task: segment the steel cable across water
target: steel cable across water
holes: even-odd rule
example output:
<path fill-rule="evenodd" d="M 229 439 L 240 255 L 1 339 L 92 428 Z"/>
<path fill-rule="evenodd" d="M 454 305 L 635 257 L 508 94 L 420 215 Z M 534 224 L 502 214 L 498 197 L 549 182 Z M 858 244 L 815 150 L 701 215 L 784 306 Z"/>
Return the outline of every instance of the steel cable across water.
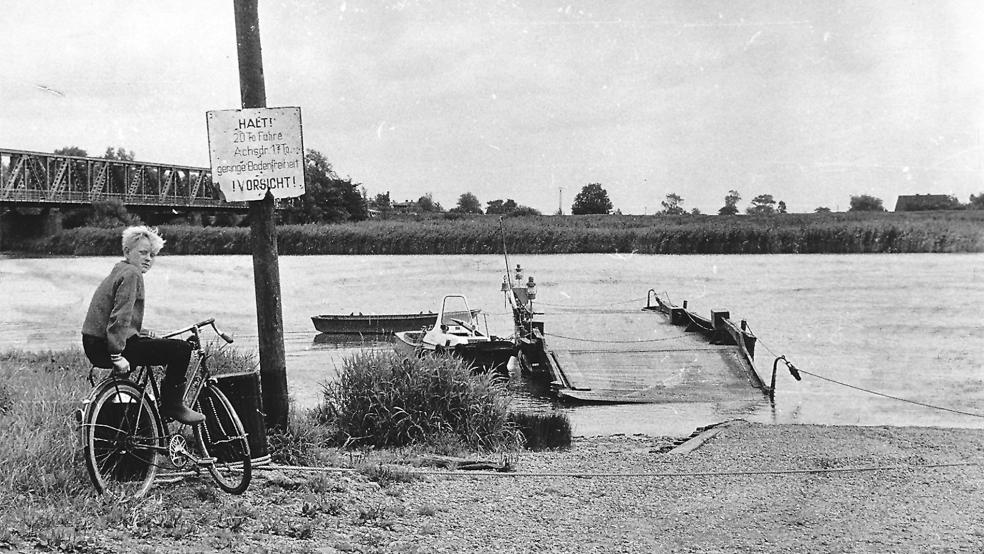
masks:
<path fill-rule="evenodd" d="M 821 380 L 836 384 L 844 387 L 902 402 L 942 411 L 984 419 L 984 414 L 964 411 L 900 397 L 851 384 L 827 377 L 818 374 L 801 368 L 786 360 L 784 356 L 777 354 L 754 333 L 759 344 L 774 357 L 784 362 L 790 370 L 811 376 Z M 753 331 L 748 326 L 749 332 Z"/>

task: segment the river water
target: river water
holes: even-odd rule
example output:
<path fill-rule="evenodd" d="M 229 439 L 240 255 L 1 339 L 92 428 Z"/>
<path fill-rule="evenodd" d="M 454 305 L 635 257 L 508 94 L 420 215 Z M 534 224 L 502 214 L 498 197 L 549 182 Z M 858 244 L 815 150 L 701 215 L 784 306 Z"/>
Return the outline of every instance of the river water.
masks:
<path fill-rule="evenodd" d="M 965 412 L 984 413 L 984 254 L 663 256 L 623 254 L 513 256 L 510 262 L 521 264 L 538 282 L 538 309 L 544 311 L 549 333 L 550 312 L 583 313 L 584 336 L 616 338 L 627 330 L 591 326 L 591 310 L 642 308 L 649 289 L 667 293 L 676 305 L 687 299 L 692 310 L 707 315 L 711 309 L 728 309 L 735 320 L 745 319 L 759 340 L 756 358 L 761 371 L 770 373 L 774 356 L 783 354 L 796 365 L 818 375 L 888 395 Z M 473 307 L 482 308 L 490 332 L 509 336 L 512 324 L 499 289 L 505 266 L 502 256 L 282 256 L 280 262 L 285 339 L 290 395 L 298 407 L 311 407 L 320 400 L 321 384 L 331 379 L 344 356 L 363 348 L 391 348 L 387 342 L 325 342 L 318 339 L 309 317 L 321 313 L 436 311 L 443 294 L 464 293 Z M 775 403 L 767 400 L 600 406 L 559 406 L 517 381 L 517 401 L 532 409 L 566 410 L 580 435 L 635 433 L 679 435 L 700 426 L 738 417 L 759 422 L 967 427 L 984 428 L 984 419 L 878 396 L 810 376 L 799 382 L 780 372 Z M 78 346 L 81 322 L 91 294 L 117 257 L 0 258 L 0 350 L 15 348 L 37 350 Z M 251 256 L 170 256 L 162 255 L 145 278 L 147 291 L 146 326 L 161 332 L 212 316 L 245 347 L 256 347 L 256 325 Z"/>

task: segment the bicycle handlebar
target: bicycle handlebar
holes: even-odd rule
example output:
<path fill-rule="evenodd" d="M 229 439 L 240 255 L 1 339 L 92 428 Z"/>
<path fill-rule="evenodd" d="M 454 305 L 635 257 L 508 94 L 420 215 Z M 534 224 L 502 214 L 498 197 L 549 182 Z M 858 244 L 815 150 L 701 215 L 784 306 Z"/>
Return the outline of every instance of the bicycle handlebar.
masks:
<path fill-rule="evenodd" d="M 181 329 L 163 335 L 163 338 L 169 338 L 191 331 L 197 336 L 200 329 L 207 326 L 211 326 L 214 332 L 227 343 L 235 342 L 233 338 L 220 330 L 215 324 L 214 318 L 208 318 L 197 323 Z"/>

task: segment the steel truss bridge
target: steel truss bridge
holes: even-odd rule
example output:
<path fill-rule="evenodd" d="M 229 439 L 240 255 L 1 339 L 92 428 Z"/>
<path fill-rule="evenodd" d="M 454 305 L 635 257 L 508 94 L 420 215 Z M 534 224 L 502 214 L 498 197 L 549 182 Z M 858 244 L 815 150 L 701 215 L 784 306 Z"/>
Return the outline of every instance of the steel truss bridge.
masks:
<path fill-rule="evenodd" d="M 0 149 L 0 205 L 34 207 L 50 207 L 80 205 L 115 199 L 127 206 L 234 210 L 241 211 L 248 208 L 246 202 L 225 202 L 218 188 L 212 181 L 209 168 L 72 156 L 18 150 Z"/>

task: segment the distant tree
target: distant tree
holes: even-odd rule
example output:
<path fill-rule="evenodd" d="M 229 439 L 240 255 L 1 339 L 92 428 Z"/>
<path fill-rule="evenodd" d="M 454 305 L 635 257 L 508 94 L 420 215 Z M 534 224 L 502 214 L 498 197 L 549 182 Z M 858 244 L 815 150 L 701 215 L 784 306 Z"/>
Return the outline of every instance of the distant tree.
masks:
<path fill-rule="evenodd" d="M 979 210 L 984 210 L 984 192 L 977 195 L 970 195 L 969 199 L 969 203 L 967 206 L 968 209 Z"/>
<path fill-rule="evenodd" d="M 777 205 L 777 213 L 782 214 L 784 214 L 788 213 L 786 204 L 784 201 L 780 200 Z"/>
<path fill-rule="evenodd" d="M 775 213 L 775 208 L 774 206 L 776 202 L 771 194 L 761 194 L 752 199 L 751 204 L 746 210 L 746 213 L 750 215 L 771 215 Z"/>
<path fill-rule="evenodd" d="M 506 216 L 511 217 L 536 216 L 542 215 L 540 211 L 534 208 L 522 205 L 519 205 L 514 209 L 505 214 Z"/>
<path fill-rule="evenodd" d="M 366 201 L 364 195 L 359 191 L 362 187 L 360 183 L 353 183 L 349 176 L 345 179 L 335 183 L 336 187 L 341 189 L 345 208 L 348 213 L 348 220 L 353 221 L 362 221 L 368 219 L 368 211 Z"/>
<path fill-rule="evenodd" d="M 820 207 L 815 208 L 814 212 L 817 213 L 831 213 L 831 208 L 822 206 Z"/>
<path fill-rule="evenodd" d="M 70 146 L 54 150 L 53 154 L 67 156 L 88 157 L 87 151 L 83 149 L 76 146 Z"/>
<path fill-rule="evenodd" d="M 666 215 L 684 215 L 686 212 L 682 206 L 684 199 L 675 193 L 670 193 L 666 195 L 665 200 L 661 201 L 663 208 L 659 213 Z"/>
<path fill-rule="evenodd" d="M 108 160 L 129 161 L 135 161 L 135 155 L 133 151 L 128 151 L 122 147 L 119 147 L 114 150 L 112 147 L 108 147 L 103 157 L 103 158 Z"/>
<path fill-rule="evenodd" d="M 309 148 L 305 156 L 305 194 L 299 197 L 289 199 L 284 202 L 283 217 L 288 223 L 337 223 L 351 220 L 360 221 L 368 218 L 366 200 L 360 192 L 360 184 L 352 182 L 350 178 L 342 179 L 335 173 L 331 165 L 322 153 Z"/>
<path fill-rule="evenodd" d="M 518 207 L 516 202 L 512 199 L 507 199 L 504 201 L 500 199 L 487 202 L 487 207 L 485 213 L 490 215 L 501 214 L 507 214 L 514 210 Z"/>
<path fill-rule="evenodd" d="M 85 226 L 108 228 L 113 228 L 140 224 L 141 220 L 138 216 L 129 213 L 121 200 L 114 199 L 96 201 L 92 203 L 92 209 L 85 222 Z"/>
<path fill-rule="evenodd" d="M 592 183 L 584 186 L 576 196 L 571 209 L 571 213 L 575 215 L 598 214 L 609 214 L 612 210 L 613 206 L 609 198 L 607 191 L 598 183 Z"/>
<path fill-rule="evenodd" d="M 426 212 L 430 213 L 443 212 L 444 210 L 440 203 L 434 201 L 431 193 L 427 193 L 418 199 L 416 203 L 418 208 L 422 212 Z"/>
<path fill-rule="evenodd" d="M 736 204 L 741 200 L 741 196 L 739 192 L 731 189 L 724 199 L 725 205 L 717 211 L 719 215 L 736 215 L 739 211 Z"/>
<path fill-rule="evenodd" d="M 481 214 L 483 213 L 479 199 L 474 194 L 467 192 L 460 195 L 458 201 L 456 208 L 450 210 L 456 213 L 471 214 Z"/>
<path fill-rule="evenodd" d="M 850 207 L 848 211 L 854 212 L 865 211 L 870 211 L 881 212 L 885 211 L 882 200 L 879 198 L 869 195 L 863 194 L 864 195 L 851 196 L 850 203 Z"/>
<path fill-rule="evenodd" d="M 389 191 L 385 193 L 378 193 L 371 199 L 367 203 L 368 208 L 375 210 L 384 215 L 390 213 L 393 209 Z"/>
<path fill-rule="evenodd" d="M 696 207 L 692 209 L 690 213 L 692 215 L 700 215 L 703 213 Z"/>

